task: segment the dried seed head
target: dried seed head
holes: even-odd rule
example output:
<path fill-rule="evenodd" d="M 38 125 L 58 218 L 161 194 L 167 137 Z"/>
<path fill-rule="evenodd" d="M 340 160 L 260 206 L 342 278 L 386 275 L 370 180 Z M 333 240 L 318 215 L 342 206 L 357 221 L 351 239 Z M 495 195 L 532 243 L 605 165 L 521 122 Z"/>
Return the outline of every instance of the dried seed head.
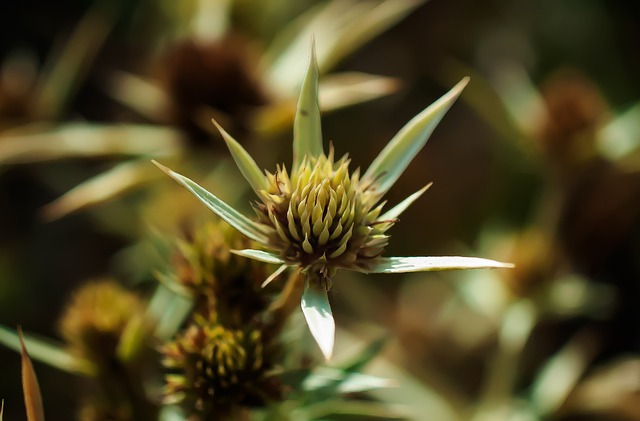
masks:
<path fill-rule="evenodd" d="M 555 73 L 541 85 L 540 92 L 547 112 L 541 118 L 537 123 L 534 135 L 547 159 L 553 163 L 572 171 L 571 167 L 594 158 L 596 133 L 601 123 L 607 114 L 607 105 L 597 86 L 584 75 L 574 70 L 565 69 Z"/>
<path fill-rule="evenodd" d="M 339 268 L 367 270 L 368 262 L 381 254 L 388 241 L 385 231 L 393 225 L 393 221 L 377 221 L 383 205 L 375 206 L 379 198 L 372 187 L 361 182 L 359 170 L 349 173 L 349 160 L 346 156 L 334 163 L 333 148 L 327 156 L 322 155 L 317 158 L 306 157 L 291 178 L 284 167 L 278 167 L 276 174 L 267 174 L 268 188 L 262 192 L 262 202 L 255 207 L 261 222 L 273 228 L 269 246 L 279 251 L 283 259 L 290 264 L 300 266 L 307 275 L 320 280 L 329 288 L 332 275 Z"/>
<path fill-rule="evenodd" d="M 189 39 L 176 44 L 168 51 L 162 64 L 163 73 L 160 78 L 168 95 L 171 107 L 168 119 L 188 132 L 190 140 L 196 142 L 201 146 L 221 143 L 210 141 L 210 136 L 205 133 L 201 126 L 210 124 L 210 112 L 202 112 L 207 108 L 217 110 L 229 117 L 229 122 L 235 130 L 247 130 L 247 120 L 252 110 L 267 103 L 268 99 L 254 72 L 256 59 L 249 42 L 237 35 L 228 35 L 214 42 L 200 41 Z"/>
<path fill-rule="evenodd" d="M 279 389 L 275 381 L 268 373 L 272 368 L 270 347 L 264 343 L 260 330 L 253 328 L 247 328 L 239 330 L 229 329 L 218 323 L 214 317 L 206 318 L 197 314 L 192 324 L 174 341 L 163 347 L 164 358 L 163 365 L 175 373 L 166 375 L 166 402 L 184 402 L 186 408 L 193 408 L 205 414 L 221 413 L 237 405 L 248 406 L 263 405 L 267 400 L 279 397 Z"/>

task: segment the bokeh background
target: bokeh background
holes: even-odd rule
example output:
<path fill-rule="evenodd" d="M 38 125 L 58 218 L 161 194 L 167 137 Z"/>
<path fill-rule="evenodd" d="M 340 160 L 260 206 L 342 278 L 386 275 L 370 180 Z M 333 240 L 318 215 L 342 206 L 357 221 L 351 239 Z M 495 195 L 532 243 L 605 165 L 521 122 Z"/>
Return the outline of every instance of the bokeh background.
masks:
<path fill-rule="evenodd" d="M 433 0 L 418 4 L 408 16 L 335 63 L 334 71 L 358 71 L 395 78 L 393 93 L 324 115 L 324 138 L 333 141 L 338 155 L 349 152 L 355 164 L 365 168 L 400 127 L 464 76 L 471 76 L 470 84 L 390 194 L 392 205 L 431 181 L 435 183 L 393 229 L 388 255 L 465 254 L 515 262 L 516 270 L 441 275 L 341 277 L 332 296 L 338 324 L 365 341 L 385 332 L 393 338 L 385 354 L 387 363 L 411 373 L 412 382 L 416 409 L 431 403 L 431 419 L 447 419 L 448 411 L 438 412 L 443 400 L 463 419 L 513 419 L 525 407 L 541 419 L 640 419 L 640 329 L 640 160 L 640 83 L 640 4 L 613 0 Z M 228 34 L 215 44 L 191 44 L 194 34 L 184 23 L 196 19 L 182 6 L 163 0 L 64 1 L 52 2 L 25 0 L 0 12 L 0 323 L 57 338 L 56 321 L 73 289 L 89 279 L 112 277 L 144 294 L 149 290 L 155 268 L 166 258 L 162 247 L 153 248 L 154 238 L 172 236 L 186 225 L 213 218 L 150 165 L 152 156 L 193 178 L 209 176 L 230 198 L 242 198 L 244 183 L 225 157 L 220 138 L 202 122 L 215 115 L 234 134 L 247 139 L 247 146 L 265 168 L 290 159 L 290 127 L 285 123 L 295 104 L 286 101 L 260 125 L 250 118 L 254 109 L 274 102 L 271 86 L 261 86 L 255 75 L 259 56 L 283 25 L 321 3 L 312 1 L 233 2 Z M 73 418 L 75 378 L 38 363 L 37 367 L 50 419 Z M 75 186 L 122 165 L 124 158 L 136 158 L 133 169 L 87 190 L 108 192 L 114 184 L 136 180 L 121 193 L 76 205 L 50 205 Z M 19 355 L 0 348 L 0 396 L 6 400 L 6 419 L 20 418 Z M 216 29 L 215 14 L 203 15 L 205 32 Z M 423 397 L 432 392 L 438 404 Z"/>

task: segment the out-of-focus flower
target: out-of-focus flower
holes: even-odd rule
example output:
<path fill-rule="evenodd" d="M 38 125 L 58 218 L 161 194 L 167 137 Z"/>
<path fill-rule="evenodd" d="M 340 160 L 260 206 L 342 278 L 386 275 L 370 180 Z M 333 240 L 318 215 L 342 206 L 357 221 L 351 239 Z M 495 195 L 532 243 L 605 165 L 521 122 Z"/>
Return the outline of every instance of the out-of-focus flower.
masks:
<path fill-rule="evenodd" d="M 144 307 L 137 296 L 127 291 L 116 283 L 108 280 L 94 282 L 89 282 L 76 292 L 61 318 L 59 323 L 60 331 L 73 353 L 89 360 L 106 370 L 110 367 L 110 362 L 116 355 L 127 326 L 131 326 L 132 319 L 141 318 Z"/>
<path fill-rule="evenodd" d="M 156 415 L 157 405 L 149 399 L 143 385 L 145 376 L 154 369 L 155 354 L 146 346 L 150 334 L 150 330 L 145 318 L 145 306 L 137 296 L 112 280 L 88 282 L 78 290 L 72 298 L 59 322 L 61 334 L 66 341 L 69 352 L 92 363 L 94 371 L 81 395 L 83 403 L 79 413 L 79 419 L 90 421 L 108 419 L 126 420 L 147 419 Z"/>
<path fill-rule="evenodd" d="M 239 328 L 253 321 L 269 304 L 268 293 L 261 288 L 262 281 L 274 270 L 267 263 L 248 260 L 234 254 L 229 250 L 250 247 L 251 242 L 237 231 L 221 221 L 214 221 L 206 224 L 192 233 L 187 234 L 187 238 L 178 240 L 170 275 L 176 283 L 185 287 L 194 297 L 197 311 L 211 311 L 217 313 L 218 321 L 229 327 Z"/>
<path fill-rule="evenodd" d="M 306 284 L 302 299 L 302 308 L 311 331 L 326 358 L 332 355 L 335 328 L 327 293 L 337 269 L 347 269 L 370 273 L 394 273 L 473 268 L 508 267 L 512 265 L 485 259 L 462 257 L 380 257 L 389 238 L 384 232 L 392 226 L 403 211 L 426 191 L 428 185 L 380 216 L 384 204 L 381 200 L 426 142 L 430 134 L 467 83 L 466 78 L 444 96 L 413 119 L 390 142 L 361 177 L 359 171 L 349 172 L 347 156 L 334 163 L 333 150 L 324 155 L 318 101 L 318 71 L 313 48 L 310 63 L 302 88 L 294 125 L 293 160 L 291 175 L 280 165 L 275 172 L 264 175 L 255 162 L 239 143 L 220 127 L 221 132 L 240 170 L 260 199 L 255 206 L 259 218 L 257 222 L 252 221 L 192 181 L 158 164 L 169 175 L 185 187 L 214 212 L 249 238 L 262 245 L 271 251 L 251 249 L 235 250 L 236 254 L 282 266 L 274 273 L 280 273 L 290 266 L 305 274 Z"/>
<path fill-rule="evenodd" d="M 273 369 L 272 346 L 266 342 L 260 330 L 249 325 L 239 329 L 232 329 L 219 324 L 213 312 L 207 317 L 197 314 L 188 328 L 172 342 L 163 346 L 164 366 L 175 372 L 166 376 L 165 401 L 169 403 L 188 402 L 186 406 L 206 417 L 215 416 L 215 419 L 224 419 L 223 415 L 239 406 L 254 406 L 261 405 L 280 396 L 278 381 L 268 373 Z"/>

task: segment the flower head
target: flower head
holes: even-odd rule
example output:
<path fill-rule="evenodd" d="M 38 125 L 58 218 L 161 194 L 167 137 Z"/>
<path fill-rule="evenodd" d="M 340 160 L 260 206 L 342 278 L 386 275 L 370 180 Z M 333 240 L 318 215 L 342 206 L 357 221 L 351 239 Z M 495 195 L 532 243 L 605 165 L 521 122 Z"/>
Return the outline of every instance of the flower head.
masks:
<path fill-rule="evenodd" d="M 111 280 L 103 280 L 88 283 L 82 286 L 74 295 L 59 322 L 60 331 L 73 353 L 94 363 L 104 370 L 110 370 L 110 363 L 115 357 L 126 330 L 131 328 L 133 320 L 141 320 L 144 308 L 138 297 Z"/>
<path fill-rule="evenodd" d="M 328 289 L 331 285 L 331 279 L 337 269 L 342 268 L 366 271 L 370 268 L 370 262 L 382 254 L 388 239 L 384 232 L 393 225 L 393 221 L 378 221 L 382 206 L 376 206 L 377 200 L 375 190 L 364 185 L 357 169 L 352 175 L 349 170 L 349 160 L 346 156 L 335 163 L 333 147 L 327 156 L 305 157 L 297 171 L 290 178 L 285 167 L 279 167 L 274 174 L 267 173 L 267 189 L 260 191 L 262 201 L 255 206 L 260 223 L 272 229 L 268 241 L 268 248 L 278 251 L 286 264 L 299 267 L 307 276 L 316 278 Z"/>
<path fill-rule="evenodd" d="M 252 242 L 223 221 L 211 221 L 192 231 L 185 232 L 185 238 L 179 239 L 173 255 L 173 273 L 169 282 L 175 281 L 187 290 L 194 300 L 196 311 L 211 311 L 217 313 L 218 321 L 230 327 L 239 328 L 259 317 L 269 304 L 270 293 L 261 288 L 261 284 L 273 271 L 273 267 L 265 263 L 244 258 L 230 252 L 231 249 L 251 248 Z"/>
<path fill-rule="evenodd" d="M 485 259 L 453 256 L 423 257 L 381 257 L 389 237 L 385 234 L 403 211 L 426 191 L 428 185 L 382 214 L 384 196 L 424 145 L 437 124 L 462 91 L 469 79 L 464 79 L 449 92 L 415 117 L 392 139 L 362 176 L 359 169 L 350 172 L 348 156 L 335 162 L 333 147 L 326 155 L 323 148 L 318 101 L 318 72 L 313 47 L 310 64 L 302 86 L 294 124 L 293 162 L 290 176 L 284 165 L 278 166 L 275 173 L 263 173 L 253 159 L 239 143 L 215 122 L 240 170 L 260 199 L 254 207 L 258 215 L 258 221 L 251 220 L 189 179 L 159 165 L 169 175 L 185 187 L 215 213 L 246 236 L 264 246 L 270 251 L 250 249 L 233 251 L 237 254 L 270 263 L 281 264 L 281 270 L 292 266 L 305 274 L 306 284 L 302 299 L 302 309 L 312 333 L 325 356 L 330 358 L 333 348 L 335 326 L 327 294 L 335 274 L 340 269 L 349 269 L 367 273 L 389 273 L 478 268 L 510 267 L 512 265 Z"/>
<path fill-rule="evenodd" d="M 163 363 L 167 368 L 175 370 L 177 374 L 168 374 L 166 378 L 165 401 L 170 402 L 180 402 L 185 400 L 194 403 L 188 407 L 193 407 L 204 414 L 219 414 L 235 405 L 260 405 L 271 399 L 277 399 L 280 393 L 277 381 L 268 373 L 273 369 L 271 345 L 267 343 L 258 328 L 230 329 L 217 322 L 215 315 L 206 316 L 198 314 L 191 325 L 174 341 L 167 344 L 163 347 L 164 358 Z"/>

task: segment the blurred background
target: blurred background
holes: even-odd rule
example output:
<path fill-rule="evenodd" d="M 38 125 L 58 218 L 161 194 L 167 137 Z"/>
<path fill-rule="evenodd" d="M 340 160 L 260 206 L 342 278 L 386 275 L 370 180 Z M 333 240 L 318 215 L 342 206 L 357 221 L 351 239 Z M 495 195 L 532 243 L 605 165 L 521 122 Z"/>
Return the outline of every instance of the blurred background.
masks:
<path fill-rule="evenodd" d="M 640 71 L 640 4 L 613 0 L 454 0 L 363 2 L 272 1 L 64 0 L 55 3 L 25 0 L 0 15 L 0 323 L 50 337 L 60 337 L 56 323 L 73 289 L 88 280 L 110 277 L 145 294 L 151 287 L 155 271 L 168 264 L 170 237 L 213 217 L 149 162 L 155 158 L 236 203 L 250 196 L 209 121 L 213 117 L 239 139 L 263 167 L 274 171 L 276 162 L 290 162 L 291 122 L 299 83 L 307 62 L 309 33 L 314 33 L 326 82 L 323 124 L 325 141 L 332 140 L 338 156 L 348 152 L 357 166 L 365 167 L 405 123 L 468 74 L 472 81 L 387 198 L 392 205 L 431 181 L 435 183 L 393 229 L 387 256 L 461 254 L 515 262 L 513 271 L 378 276 L 340 275 L 332 297 L 339 327 L 337 344 L 347 349 L 385 334 L 391 338 L 375 370 L 396 379 L 404 392 L 386 392 L 382 400 L 408 406 L 414 419 L 496 419 L 640 420 L 640 307 L 640 85 L 636 79 Z M 52 419 L 70 419 L 74 410 L 74 378 L 68 374 L 37 364 L 46 407 Z M 6 419 L 21 417 L 18 354 L 0 348 L 0 397 L 6 399 Z M 369 17 L 371 26 L 363 29 L 348 21 L 347 15 Z M 380 23 L 365 11 L 382 3 Z"/>

